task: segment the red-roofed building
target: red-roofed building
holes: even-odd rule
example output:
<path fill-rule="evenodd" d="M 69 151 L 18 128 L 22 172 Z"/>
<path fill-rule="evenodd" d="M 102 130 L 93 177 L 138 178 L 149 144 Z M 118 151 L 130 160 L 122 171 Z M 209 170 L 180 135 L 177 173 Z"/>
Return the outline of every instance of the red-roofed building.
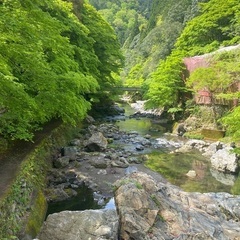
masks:
<path fill-rule="evenodd" d="M 224 51 L 228 51 L 233 50 L 237 48 L 240 48 L 240 45 L 236 45 L 238 46 L 233 46 L 222 48 L 212 53 L 203 55 L 186 58 L 185 57 L 183 61 L 186 67 L 187 72 L 185 75 L 187 78 L 195 69 L 200 68 L 206 68 L 210 65 L 209 60 L 212 55 L 218 52 Z M 221 105 L 235 105 L 235 107 L 238 103 L 238 99 L 237 99 L 232 102 L 230 102 L 224 99 L 218 99 L 214 98 L 214 95 L 206 88 L 201 89 L 203 90 L 198 91 L 198 92 L 195 96 L 195 100 L 197 104 L 200 104 L 209 105 L 213 103 Z M 240 79 L 229 86 L 230 93 L 231 92 L 235 92 L 240 91 Z"/>

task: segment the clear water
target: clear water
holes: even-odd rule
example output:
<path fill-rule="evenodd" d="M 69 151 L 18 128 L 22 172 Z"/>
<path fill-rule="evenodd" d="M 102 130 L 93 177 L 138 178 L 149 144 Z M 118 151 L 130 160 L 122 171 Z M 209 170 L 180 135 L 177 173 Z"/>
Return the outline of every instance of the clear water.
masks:
<path fill-rule="evenodd" d="M 126 116 L 125 120 L 121 120 L 117 121 L 116 125 L 122 130 L 128 132 L 135 131 L 139 133 L 139 134 L 143 136 L 147 134 L 151 134 L 154 137 L 158 137 L 162 135 L 164 133 L 169 131 L 170 125 L 164 124 L 160 124 L 156 119 L 146 118 L 148 117 L 136 118 L 130 118 L 128 117 L 135 113 L 135 110 L 130 107 L 130 105 L 126 104 L 120 104 L 121 107 L 124 107 L 125 111 L 125 116 Z"/>
<path fill-rule="evenodd" d="M 157 150 L 153 150 L 147 154 L 148 159 L 145 164 L 149 168 L 159 173 L 166 178 L 169 182 L 182 188 L 183 190 L 191 192 L 226 192 L 238 195 L 240 194 L 240 176 L 236 176 L 229 174 L 220 173 L 211 169 L 210 161 L 199 152 L 197 150 L 190 153 L 170 153 L 170 150 L 162 148 Z M 121 130 L 128 131 L 137 131 L 139 134 L 144 135 L 149 134 L 156 138 L 159 137 L 163 137 L 163 133 L 167 131 L 167 127 L 147 118 L 139 118 L 138 120 L 134 119 L 129 119 L 115 123 L 119 126 Z M 198 176 L 191 178 L 186 176 L 189 170 L 194 170 Z M 125 106 L 127 116 L 135 112 L 129 106 Z M 180 138 L 175 139 L 177 142 Z M 173 137 L 171 140 L 174 141 Z"/>
<path fill-rule="evenodd" d="M 99 203 L 94 197 L 93 191 L 91 189 L 84 185 L 83 185 L 77 189 L 76 190 L 78 194 L 70 199 L 65 200 L 63 201 L 55 202 L 51 202 L 48 204 L 48 208 L 47 212 L 46 217 L 50 214 L 57 213 L 59 212 L 68 210 L 69 211 L 79 211 L 89 209 L 115 209 L 115 205 L 114 198 L 103 199 L 103 200 L 102 204 L 99 204 Z"/>
<path fill-rule="evenodd" d="M 81 186 L 81 187 L 76 190 L 78 194 L 70 199 L 62 201 L 56 202 L 52 202 L 48 204 L 48 210 L 46 216 L 47 216 L 50 214 L 59 212 L 67 210 L 72 211 L 82 210 L 91 209 L 99 209 L 100 207 L 94 199 L 93 195 L 93 191 L 84 185 Z"/>
<path fill-rule="evenodd" d="M 200 192 L 224 192 L 235 193 L 235 184 L 234 184 L 235 177 L 231 175 L 229 176 L 226 175 L 221 177 L 229 178 L 233 178 L 226 183 L 228 184 L 224 184 L 216 179 L 213 175 L 210 166 L 210 162 L 203 157 L 200 153 L 196 152 L 180 154 L 173 154 L 165 153 L 153 152 L 148 155 L 149 159 L 146 163 L 146 166 L 164 176 L 171 183 L 180 187 L 185 191 Z M 190 169 L 196 171 L 196 177 L 191 178 L 186 175 Z M 214 173 L 218 174 L 217 172 Z"/>
<path fill-rule="evenodd" d="M 182 188 L 183 190 L 191 192 L 227 192 L 240 195 L 240 178 L 232 175 L 225 175 L 215 172 L 211 169 L 209 160 L 204 157 L 199 152 L 183 153 L 170 153 L 170 149 L 164 148 L 157 149 L 151 149 L 143 153 L 149 158 L 145 163 L 147 167 L 159 173 L 166 178 L 169 182 Z M 94 199 L 92 190 L 83 185 L 82 188 L 78 188 L 78 195 L 75 197 L 65 201 L 49 204 L 47 215 L 53 213 L 65 210 L 87 210 L 85 209 L 115 208 L 114 198 L 107 199 L 103 205 L 99 205 L 97 201 Z M 168 130 L 168 126 L 165 126 L 149 118 L 142 118 L 136 119 L 127 117 L 125 120 L 120 120 L 116 123 L 122 131 L 130 132 L 131 131 L 135 131 L 143 136 L 150 133 L 154 138 L 163 137 L 163 133 Z M 126 110 L 125 116 L 129 116 L 135 112 L 129 105 L 123 106 Z M 195 178 L 190 178 L 186 176 L 189 170 L 194 170 L 197 175 Z M 171 137 L 170 141 L 179 141 L 179 138 Z"/>

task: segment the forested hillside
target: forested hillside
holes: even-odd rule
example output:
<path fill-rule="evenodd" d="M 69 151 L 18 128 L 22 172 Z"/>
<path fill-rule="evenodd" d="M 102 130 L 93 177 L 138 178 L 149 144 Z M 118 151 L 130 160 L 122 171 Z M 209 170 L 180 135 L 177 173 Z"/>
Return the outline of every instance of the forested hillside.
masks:
<path fill-rule="evenodd" d="M 212 52 L 224 46 L 233 46 L 240 43 L 240 3 L 236 0 L 183 0 L 179 1 L 167 0 L 161 0 L 145 1 L 144 5 L 141 1 L 113 1 L 89 0 L 89 2 L 96 6 L 101 14 L 111 23 L 120 39 L 126 60 L 125 68 L 122 73 L 122 78 L 127 86 L 142 86 L 145 92 L 144 96 L 147 101 L 147 107 L 163 107 L 171 113 L 183 112 L 192 101 L 193 95 L 204 86 L 209 88 L 212 94 L 215 94 L 215 98 L 220 98 L 231 101 L 235 101 L 240 98 L 239 93 L 236 89 L 232 92 L 231 87 L 239 81 L 240 72 L 239 65 L 239 50 L 234 51 L 226 54 L 219 54 L 211 60 L 211 66 L 208 70 L 204 69 L 195 74 L 188 80 L 188 76 L 184 76 L 186 68 L 183 63 L 184 58 Z M 228 131 L 238 139 L 240 138 L 239 125 L 240 109 L 235 105 L 225 117 L 221 119 L 221 123 L 227 126 Z M 122 37 L 126 30 L 130 32 L 127 36 Z M 129 11 L 133 12 L 130 16 Z M 221 86 L 216 88 L 216 85 Z"/>
<path fill-rule="evenodd" d="M 163 61 L 161 61 L 156 71 L 153 72 L 146 82 L 147 88 L 146 96 L 149 106 L 160 107 L 164 107 L 172 111 L 182 111 L 186 108 L 187 100 L 191 100 L 188 94 L 195 93 L 203 87 L 207 87 L 216 98 L 221 98 L 229 100 L 237 100 L 240 96 L 240 92 L 236 89 L 232 93 L 231 86 L 239 82 L 240 70 L 240 53 L 239 49 L 232 52 L 224 52 L 216 54 L 216 56 L 208 60 L 212 62 L 211 67 L 197 70 L 198 74 L 194 73 L 186 82 L 183 74 L 186 69 L 183 63 L 184 57 L 194 56 L 215 51 L 220 48 L 226 46 L 236 45 L 240 43 L 240 3 L 236 0 L 227 1 L 221 0 L 211 0 L 207 2 L 200 4 L 200 8 L 199 15 L 194 18 L 187 23 L 181 34 L 177 39 L 175 46 L 170 55 Z M 240 139 L 239 122 L 240 111 L 239 106 L 235 106 L 221 121 L 227 128 L 230 133 L 238 140 Z"/>
<path fill-rule="evenodd" d="M 34 131 L 53 118 L 60 118 L 64 121 L 72 124 L 84 117 L 91 106 L 92 101 L 96 101 L 99 97 L 99 93 L 104 94 L 104 90 L 116 84 L 113 73 L 117 73 L 123 61 L 118 41 L 113 29 L 109 25 L 92 6 L 81 1 L 72 1 L 73 3 L 60 0 L 2 0 L 0 4 L 0 27 L 1 31 L 0 40 L 0 134 L 6 138 L 32 140 Z"/>
<path fill-rule="evenodd" d="M 198 12 L 198 3 L 204 0 L 182 0 L 178 1 L 168 0 L 166 1 L 158 0 L 140 1 L 142 0 L 120 1 L 89 0 L 89 2 L 95 6 L 108 22 L 112 24 L 117 34 L 122 46 L 126 60 L 125 68 L 122 72 L 122 77 L 124 80 L 126 85 L 133 86 L 139 86 L 145 81 L 151 72 L 155 70 L 161 59 L 165 59 L 171 52 L 177 38 L 179 36 L 187 21 L 193 18 Z"/>

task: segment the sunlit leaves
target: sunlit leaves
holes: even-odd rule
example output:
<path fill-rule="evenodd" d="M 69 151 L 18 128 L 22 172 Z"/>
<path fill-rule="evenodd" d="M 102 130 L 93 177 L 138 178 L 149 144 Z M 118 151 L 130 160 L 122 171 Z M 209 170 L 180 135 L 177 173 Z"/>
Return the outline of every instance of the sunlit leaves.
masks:
<path fill-rule="evenodd" d="M 94 51 L 99 61 L 98 70 L 99 68 L 99 74 L 97 78 L 101 88 L 108 87 L 108 88 L 114 85 L 116 81 L 112 77 L 111 73 L 113 72 L 117 73 L 122 65 L 123 63 L 123 57 L 121 52 L 119 43 L 113 29 L 97 12 L 92 6 L 85 4 L 82 13 L 82 20 L 85 26 L 87 26 L 90 31 L 89 35 L 94 41 L 94 46 L 93 44 Z"/>
<path fill-rule="evenodd" d="M 131 70 L 127 77 L 126 82 L 125 80 L 125 85 L 132 87 L 140 87 L 142 86 L 144 82 L 144 78 L 140 75 L 142 66 L 141 64 L 138 64 L 134 66 Z"/>
<path fill-rule="evenodd" d="M 178 55 L 173 55 L 169 56 L 166 60 L 161 63 L 158 68 L 151 76 L 149 83 L 149 88 L 146 96 L 149 100 L 147 104 L 151 107 L 165 107 L 163 106 L 170 107 L 177 106 L 181 98 L 182 94 L 185 90 L 182 77 L 183 66 L 182 61 L 182 54 Z"/>
<path fill-rule="evenodd" d="M 229 94 L 231 94 L 231 85 L 238 81 L 239 81 L 240 71 L 240 48 L 234 48 L 236 49 L 221 51 L 220 53 L 216 53 L 211 55 L 205 60 L 209 62 L 209 66 L 204 68 L 198 68 L 192 73 L 187 81 L 187 85 L 192 88 L 197 92 L 205 87 L 209 90 L 216 95 L 221 94 L 221 97 L 224 98 L 224 95 L 227 94 L 229 100 Z"/>
<path fill-rule="evenodd" d="M 108 81 L 111 71 L 116 71 L 120 64 L 116 64 L 118 56 L 121 62 L 121 55 L 117 54 L 119 49 L 114 33 L 102 19 L 99 25 L 99 16 L 94 16 L 95 11 L 91 8 L 85 18 L 89 18 L 89 28 L 82 23 L 73 12 L 72 3 L 60 0 L 25 0 L 9 0 L 0 5 L 0 27 L 1 31 L 0 42 L 0 134 L 13 139 L 31 139 L 35 129 L 53 118 L 60 118 L 64 121 L 74 124 L 85 116 L 91 105 L 87 100 L 87 95 L 95 93 L 99 87 L 100 82 Z M 97 41 L 96 28 L 99 33 L 104 32 L 102 42 L 102 48 L 96 51 L 95 45 Z M 112 42 L 104 49 L 104 43 Z M 78 8 L 74 8 L 74 10 L 84 7 L 79 3 Z M 102 59 L 100 54 L 106 54 Z M 107 65 L 105 69 L 101 66 Z M 76 13 L 80 17 L 80 12 Z"/>
<path fill-rule="evenodd" d="M 223 0 L 212 0 L 201 4 L 201 14 L 189 22 L 178 40 L 175 47 L 187 50 L 189 56 L 200 54 L 212 51 L 218 48 L 222 44 L 233 44 L 239 42 L 239 14 L 240 4 L 238 0 L 231 0 L 227 1 Z"/>
<path fill-rule="evenodd" d="M 240 139 L 240 120 L 239 122 L 240 116 L 240 106 L 239 106 L 235 108 L 234 108 L 230 113 L 223 118 L 222 117 L 221 121 L 227 128 L 227 133 L 230 134 L 233 139 L 234 140 L 239 141 Z"/>

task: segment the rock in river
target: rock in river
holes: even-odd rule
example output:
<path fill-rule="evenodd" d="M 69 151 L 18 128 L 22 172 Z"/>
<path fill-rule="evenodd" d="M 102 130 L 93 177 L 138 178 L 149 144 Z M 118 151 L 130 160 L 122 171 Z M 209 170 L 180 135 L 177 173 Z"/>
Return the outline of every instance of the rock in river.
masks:
<path fill-rule="evenodd" d="M 107 140 L 103 135 L 101 132 L 95 132 L 97 133 L 93 133 L 92 135 L 87 142 L 86 141 L 85 148 L 89 151 L 93 151 L 91 152 L 98 151 L 102 151 L 106 149 L 107 148 L 107 144 L 108 144 Z"/>
<path fill-rule="evenodd" d="M 158 182 L 150 176 L 145 173 L 139 172 L 135 172 L 120 180 L 115 183 L 116 190 L 115 197 L 116 206 L 120 217 L 120 233 L 121 239 L 128 240 L 164 240 L 168 239 L 185 240 L 240 240 L 240 196 L 234 196 L 227 193 L 208 193 L 204 194 L 198 193 L 190 193 L 182 191 L 181 189 L 168 183 Z"/>
<path fill-rule="evenodd" d="M 98 240 L 114 240 L 118 239 L 118 231 L 119 223 L 117 214 L 116 210 L 112 209 L 107 209 L 103 210 L 96 210 L 74 211 L 65 211 L 49 215 L 40 232 L 37 239 L 42 240 Z"/>

